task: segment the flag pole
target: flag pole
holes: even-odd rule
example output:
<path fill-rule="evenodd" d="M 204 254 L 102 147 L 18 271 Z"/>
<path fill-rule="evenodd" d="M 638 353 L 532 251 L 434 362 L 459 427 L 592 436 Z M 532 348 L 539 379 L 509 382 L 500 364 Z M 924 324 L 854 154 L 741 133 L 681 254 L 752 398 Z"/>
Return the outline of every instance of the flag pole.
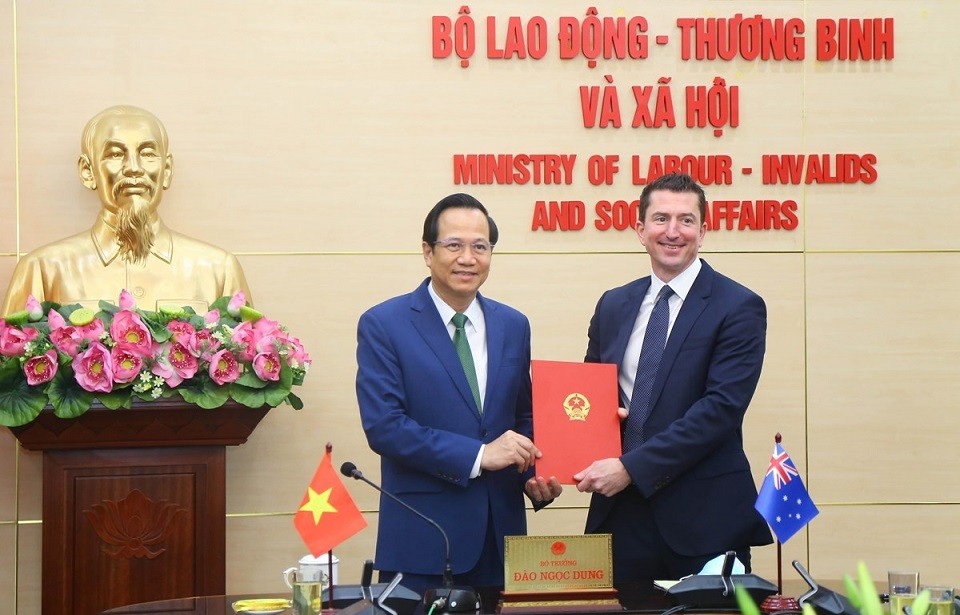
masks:
<path fill-rule="evenodd" d="M 334 593 L 333 570 L 333 549 L 330 549 L 327 554 L 328 556 L 328 581 L 329 585 L 328 594 L 328 608 L 331 612 L 335 610 L 334 603 Z M 331 442 L 327 442 L 325 446 L 326 453 L 332 455 L 333 446 Z"/>
<path fill-rule="evenodd" d="M 778 594 L 782 596 L 782 543 L 778 537 L 776 541 L 777 547 L 777 584 Z M 778 431 L 775 435 L 775 444 L 778 445 L 782 443 L 782 435 Z"/>
<path fill-rule="evenodd" d="M 776 541 L 777 549 L 777 584 L 778 594 L 782 596 L 782 543 L 778 537 Z M 775 433 L 775 444 L 780 445 L 782 441 L 782 436 L 780 432 Z"/>
<path fill-rule="evenodd" d="M 782 544 L 778 538 L 776 542 L 777 556 L 777 591 L 778 595 L 782 595 L 782 554 L 781 550 Z"/>

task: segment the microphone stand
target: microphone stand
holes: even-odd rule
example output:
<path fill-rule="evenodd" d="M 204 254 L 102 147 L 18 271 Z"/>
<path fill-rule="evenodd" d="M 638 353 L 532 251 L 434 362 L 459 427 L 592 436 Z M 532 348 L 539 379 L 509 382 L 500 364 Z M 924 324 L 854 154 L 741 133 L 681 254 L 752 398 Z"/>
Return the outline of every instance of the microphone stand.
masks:
<path fill-rule="evenodd" d="M 449 608 L 468 612 L 476 610 L 473 605 L 479 606 L 479 598 L 475 590 L 471 588 L 454 588 L 452 568 L 450 561 L 450 544 L 448 536 L 440 525 L 391 493 L 385 491 L 379 486 L 366 478 L 360 470 L 351 462 L 346 462 L 340 467 L 341 474 L 362 481 L 399 504 L 437 529 L 445 541 L 445 566 L 442 574 L 443 588 L 429 589 L 424 593 L 423 600 L 425 608 L 429 609 L 433 607 L 442 612 Z"/>

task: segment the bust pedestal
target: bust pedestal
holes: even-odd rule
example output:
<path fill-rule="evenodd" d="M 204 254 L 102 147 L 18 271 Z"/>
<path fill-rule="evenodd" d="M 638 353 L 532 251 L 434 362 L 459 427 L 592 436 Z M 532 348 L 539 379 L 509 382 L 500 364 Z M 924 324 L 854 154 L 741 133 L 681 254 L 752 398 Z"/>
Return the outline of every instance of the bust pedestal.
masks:
<path fill-rule="evenodd" d="M 76 419 L 59 419 L 47 408 L 34 422 L 10 429 L 24 448 L 43 452 L 42 563 L 42 615 L 93 615 L 109 608 L 147 601 L 225 593 L 225 446 L 243 444 L 269 408 L 251 409 L 233 402 L 209 411 L 179 401 L 160 400 L 120 411 L 96 407 Z"/>

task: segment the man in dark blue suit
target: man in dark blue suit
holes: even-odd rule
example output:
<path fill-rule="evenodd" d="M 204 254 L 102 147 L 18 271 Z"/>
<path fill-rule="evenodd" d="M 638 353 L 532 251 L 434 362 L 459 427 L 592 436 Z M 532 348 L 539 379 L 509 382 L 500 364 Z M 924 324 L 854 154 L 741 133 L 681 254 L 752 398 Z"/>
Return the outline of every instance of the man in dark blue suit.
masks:
<path fill-rule="evenodd" d="M 757 492 L 743 447 L 742 422 L 760 376 L 765 348 L 766 310 L 762 297 L 715 271 L 697 256 L 706 231 L 704 190 L 687 175 L 673 174 L 660 177 L 645 187 L 641 195 L 636 233 L 649 254 L 653 274 L 602 294 L 591 321 L 586 361 L 618 364 L 624 449 L 621 457 L 598 460 L 575 476 L 580 491 L 593 493 L 586 524 L 587 533 L 612 533 L 615 580 L 674 579 L 699 572 L 708 561 L 729 550 L 734 550 L 748 572 L 750 568 L 750 546 L 772 543 L 769 529 L 754 508 Z"/>
<path fill-rule="evenodd" d="M 503 584 L 503 536 L 526 534 L 524 491 L 538 508 L 561 493 L 558 480 L 532 476 L 532 465 L 540 453 L 532 441 L 529 322 L 521 312 L 480 295 L 477 290 L 487 278 L 498 230 L 483 205 L 472 196 L 456 193 L 441 200 L 425 218 L 422 241 L 423 256 L 431 275 L 416 290 L 375 306 L 361 316 L 358 327 L 358 371 L 356 385 L 362 423 L 370 447 L 381 456 L 382 488 L 438 522 L 450 538 L 452 567 L 455 583 L 476 586 Z M 440 586 L 446 548 L 438 531 L 389 498 L 381 496 L 376 561 L 382 581 L 402 571 L 404 585 L 417 591 Z"/>

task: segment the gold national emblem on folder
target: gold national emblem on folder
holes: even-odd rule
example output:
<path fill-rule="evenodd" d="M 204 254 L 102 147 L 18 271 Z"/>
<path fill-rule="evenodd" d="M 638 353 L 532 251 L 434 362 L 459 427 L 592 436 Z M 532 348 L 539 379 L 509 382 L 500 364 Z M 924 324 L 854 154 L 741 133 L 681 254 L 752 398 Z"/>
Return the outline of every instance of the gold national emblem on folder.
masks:
<path fill-rule="evenodd" d="M 582 421 L 586 421 L 591 408 L 589 400 L 583 395 L 575 392 L 570 394 L 564 399 L 563 406 L 565 412 L 570 420 Z"/>

